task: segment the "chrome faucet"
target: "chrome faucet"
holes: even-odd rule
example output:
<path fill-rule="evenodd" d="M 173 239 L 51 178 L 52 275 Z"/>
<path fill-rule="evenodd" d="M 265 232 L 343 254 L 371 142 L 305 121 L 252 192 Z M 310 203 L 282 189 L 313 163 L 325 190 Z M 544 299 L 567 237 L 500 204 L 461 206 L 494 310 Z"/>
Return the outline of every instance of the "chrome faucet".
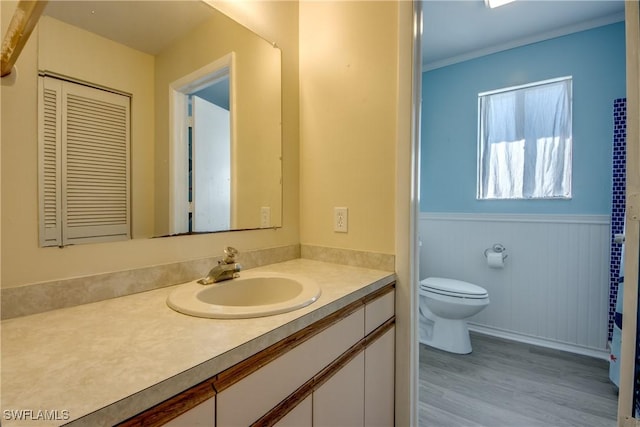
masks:
<path fill-rule="evenodd" d="M 223 259 L 219 261 L 217 265 L 210 270 L 207 276 L 197 281 L 199 283 L 205 285 L 213 284 L 214 283 L 239 277 L 239 273 L 242 267 L 239 263 L 235 262 L 235 258 L 239 251 L 232 247 L 227 247 L 223 250 L 225 255 Z"/>

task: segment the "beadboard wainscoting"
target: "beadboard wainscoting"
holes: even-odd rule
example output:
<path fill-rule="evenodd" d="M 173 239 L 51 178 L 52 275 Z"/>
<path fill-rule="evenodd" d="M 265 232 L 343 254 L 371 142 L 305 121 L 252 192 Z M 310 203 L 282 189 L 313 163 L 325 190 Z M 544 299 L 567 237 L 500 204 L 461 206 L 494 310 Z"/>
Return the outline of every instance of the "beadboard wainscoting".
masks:
<path fill-rule="evenodd" d="M 422 242 L 420 257 L 420 278 L 438 276 L 467 281 L 484 287 L 489 293 L 491 302 L 487 308 L 469 320 L 470 329 L 492 335 L 602 358 L 607 358 L 607 318 L 608 308 L 610 220 L 608 215 L 549 215 L 426 213 L 422 212 L 420 218 L 419 234 Z M 489 268 L 483 252 L 497 243 L 504 245 L 507 256 L 503 269 Z"/>

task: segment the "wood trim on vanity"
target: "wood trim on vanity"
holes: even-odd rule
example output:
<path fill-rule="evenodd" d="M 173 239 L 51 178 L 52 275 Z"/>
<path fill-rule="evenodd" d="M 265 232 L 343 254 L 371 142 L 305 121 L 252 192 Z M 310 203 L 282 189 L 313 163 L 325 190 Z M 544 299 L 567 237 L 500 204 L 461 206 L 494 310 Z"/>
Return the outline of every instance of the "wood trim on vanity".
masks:
<path fill-rule="evenodd" d="M 395 326 L 395 315 L 386 321 L 369 334 L 363 338 L 365 348 L 368 347 L 372 344 L 387 332 L 387 331 Z"/>
<path fill-rule="evenodd" d="M 362 298 L 363 304 L 367 304 L 395 290 L 395 282 L 391 284 L 390 284 L 379 289 L 369 294 Z"/>
<path fill-rule="evenodd" d="M 395 282 L 363 297 L 291 335 L 199 384 L 121 423 L 117 427 L 154 427 L 162 425 L 184 413 L 243 379 L 274 360 L 323 331 L 339 322 L 374 300 L 395 290 Z M 356 343 L 330 364 L 254 423 L 253 426 L 272 426 L 348 363 L 395 325 L 395 315 Z"/>
<path fill-rule="evenodd" d="M 216 395 L 211 378 L 171 398 L 128 420 L 118 424 L 118 427 L 159 427 Z"/>

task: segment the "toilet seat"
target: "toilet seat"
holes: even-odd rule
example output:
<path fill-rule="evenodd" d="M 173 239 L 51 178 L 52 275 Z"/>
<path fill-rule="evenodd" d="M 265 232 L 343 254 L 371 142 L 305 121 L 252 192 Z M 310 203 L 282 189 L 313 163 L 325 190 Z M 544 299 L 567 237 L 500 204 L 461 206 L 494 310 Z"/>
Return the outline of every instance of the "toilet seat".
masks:
<path fill-rule="evenodd" d="M 433 277 L 424 279 L 420 283 L 420 291 L 435 294 L 457 298 L 474 299 L 483 299 L 488 298 L 488 292 L 483 288 L 477 285 L 462 281 L 453 279 Z"/>

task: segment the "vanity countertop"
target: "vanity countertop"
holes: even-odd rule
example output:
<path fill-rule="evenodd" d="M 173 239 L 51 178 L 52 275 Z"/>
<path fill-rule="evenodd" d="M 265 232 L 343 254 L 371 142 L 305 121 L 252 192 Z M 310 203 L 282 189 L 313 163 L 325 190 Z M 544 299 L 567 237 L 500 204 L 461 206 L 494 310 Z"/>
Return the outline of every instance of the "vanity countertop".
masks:
<path fill-rule="evenodd" d="M 142 411 L 204 380 L 358 299 L 394 281 L 395 277 L 391 272 L 327 263 L 305 259 L 296 259 L 251 270 L 295 275 L 317 281 L 323 293 L 315 303 L 292 312 L 261 318 L 224 320 L 197 318 L 175 312 L 164 303 L 173 286 L 84 305 L 1 321 L 1 416 L 3 426 L 51 426 L 69 423 L 74 426 L 110 426 Z"/>

